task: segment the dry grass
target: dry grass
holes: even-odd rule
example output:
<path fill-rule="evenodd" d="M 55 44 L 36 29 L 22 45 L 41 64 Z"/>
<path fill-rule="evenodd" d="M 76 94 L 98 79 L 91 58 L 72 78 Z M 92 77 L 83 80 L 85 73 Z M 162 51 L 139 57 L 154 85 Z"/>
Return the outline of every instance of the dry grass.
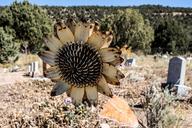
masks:
<path fill-rule="evenodd" d="M 102 123 L 107 123 L 111 128 L 120 127 L 118 123 L 108 119 L 103 119 L 99 117 L 97 113 L 102 109 L 102 106 L 109 98 L 99 94 L 99 103 L 96 111 L 93 112 L 89 107 L 83 106 L 76 108 L 71 104 L 65 104 L 63 99 L 67 98 L 65 94 L 61 96 L 55 97 L 50 97 L 50 92 L 52 87 L 54 83 L 47 81 L 26 81 L 28 82 L 13 84 L 15 85 L 0 86 L 0 127 L 6 128 L 13 127 L 13 128 L 20 127 L 42 127 L 59 128 L 63 127 L 70 128 L 74 127 L 87 128 L 93 128 L 98 127 Z M 122 70 L 125 74 L 126 78 L 121 81 L 121 86 L 110 86 L 114 94 L 118 96 L 122 97 L 127 101 L 130 106 L 141 105 L 141 106 L 145 105 L 147 97 L 143 95 L 149 88 L 155 85 L 159 88 L 162 82 L 166 82 L 168 63 L 168 59 L 159 58 L 158 61 L 154 61 L 152 56 L 142 56 L 137 58 L 136 62 L 137 66 L 135 67 L 128 67 Z M 177 102 L 170 100 L 166 101 L 167 97 L 160 91 L 154 96 L 161 95 L 160 99 L 154 97 L 150 99 L 151 105 L 148 105 L 147 109 L 159 110 L 157 106 L 161 106 L 163 108 L 163 105 L 167 106 L 166 109 L 161 109 L 163 111 L 159 111 L 152 119 L 157 118 L 158 121 L 153 121 L 157 127 L 188 128 L 192 127 L 192 105 L 186 102 Z M 146 113 L 150 114 L 155 115 L 155 113 L 142 108 L 133 108 L 139 119 L 147 126 L 147 118 Z M 35 56 L 31 56 L 29 57 L 24 56 L 19 60 L 18 60 L 17 64 L 25 66 L 29 63 L 33 61 L 39 59 Z M 190 66 L 187 66 L 186 79 L 186 85 L 190 85 L 192 82 L 191 73 L 192 75 L 192 70 Z M 161 115 L 161 119 L 159 119 L 158 115 Z M 169 105 L 170 101 L 174 104 Z M 163 102 L 157 102 L 161 100 Z M 172 118 L 177 117 L 179 118 Z"/>
<path fill-rule="evenodd" d="M 158 86 L 154 85 L 147 89 L 144 95 L 145 95 L 144 109 L 146 114 L 147 122 L 147 126 L 151 128 L 168 128 L 179 127 L 181 124 L 181 115 L 177 113 L 178 103 L 174 102 L 174 100 L 175 96 L 171 95 L 168 90 L 165 90 L 163 93 L 162 91 Z"/>

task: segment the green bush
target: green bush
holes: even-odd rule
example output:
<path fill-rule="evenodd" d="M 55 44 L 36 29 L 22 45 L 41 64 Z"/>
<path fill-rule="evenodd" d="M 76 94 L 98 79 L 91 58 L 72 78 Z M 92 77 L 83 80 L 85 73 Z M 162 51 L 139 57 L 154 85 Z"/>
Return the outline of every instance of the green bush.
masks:
<path fill-rule="evenodd" d="M 10 57 L 15 57 L 17 55 L 18 51 L 18 44 L 16 40 L 14 40 L 14 30 L 10 29 L 11 28 L 6 28 L 6 29 L 5 31 L 3 27 L 0 27 L 0 63 L 5 63 L 9 62 Z"/>
<path fill-rule="evenodd" d="M 117 13 L 107 17 L 104 19 L 102 24 L 103 28 L 105 28 L 112 29 L 114 33 L 114 39 L 112 43 L 112 46 L 116 46 L 117 45 L 121 47 L 122 46 L 126 44 L 134 50 L 141 50 L 145 52 L 150 52 L 151 41 L 152 42 L 154 38 L 154 31 L 150 24 L 148 20 L 144 20 L 143 16 L 139 12 L 138 10 L 132 9 L 127 9 L 123 11 L 121 10 L 117 12 Z M 110 25 L 111 27 L 111 28 L 109 27 Z"/>
<path fill-rule="evenodd" d="M 169 90 L 166 90 L 162 91 L 159 85 L 155 83 L 155 84 L 147 88 L 144 94 L 145 98 L 144 96 L 144 110 L 146 114 L 147 122 L 147 126 L 150 128 L 178 128 L 179 126 L 182 122 L 182 116 L 177 112 L 176 111 L 177 107 L 179 107 L 179 106 L 175 100 L 175 96 L 171 94 L 170 94 Z"/>
<path fill-rule="evenodd" d="M 167 52 L 175 54 L 183 54 L 187 52 L 188 51 L 189 43 L 187 36 L 187 34 L 183 27 L 183 25 L 174 19 L 170 18 L 162 18 L 159 23 L 155 29 L 155 39 L 153 43 L 152 44 L 152 48 L 154 53 L 156 52 L 160 52 L 164 53 Z"/>
<path fill-rule="evenodd" d="M 39 7 L 35 5 L 31 5 L 28 1 L 19 2 L 15 1 L 10 7 L 5 8 L 2 12 L 0 16 L 0 26 L 8 26 L 14 29 L 16 33 L 16 38 L 23 41 L 20 42 L 29 42 L 27 43 L 28 51 L 34 53 L 39 51 L 39 50 L 42 46 L 42 38 L 47 35 L 52 31 L 52 22 L 49 18 L 46 11 Z M 24 45 L 26 45 L 26 43 L 25 44 L 21 44 L 21 46 Z"/>

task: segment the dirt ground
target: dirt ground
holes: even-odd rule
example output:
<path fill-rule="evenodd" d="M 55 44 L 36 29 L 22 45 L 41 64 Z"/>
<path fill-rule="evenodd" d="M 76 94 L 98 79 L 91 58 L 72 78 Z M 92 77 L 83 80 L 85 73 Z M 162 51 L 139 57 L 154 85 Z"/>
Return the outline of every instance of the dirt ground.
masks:
<path fill-rule="evenodd" d="M 54 83 L 49 80 L 35 80 L 24 76 L 25 71 L 15 72 L 3 72 L 2 67 L 0 70 L 0 128 L 26 128 L 24 127 L 33 128 L 40 128 L 38 127 L 47 128 L 58 128 L 62 127 L 71 128 L 75 127 L 80 128 L 91 128 L 100 127 L 100 124 L 106 123 L 112 128 L 121 127 L 118 123 L 107 119 L 103 119 L 98 116 L 98 113 L 101 109 L 103 104 L 107 101 L 108 97 L 99 94 L 99 103 L 96 111 L 92 112 L 89 108 L 74 108 L 74 106 L 66 104 L 63 100 L 67 97 L 65 94 L 60 96 L 55 97 L 51 97 L 50 94 L 51 89 Z M 143 93 L 147 87 L 155 85 L 160 85 L 166 81 L 168 64 L 168 59 L 160 58 L 156 61 L 154 61 L 152 56 L 146 57 L 137 57 L 136 66 L 121 69 L 124 73 L 126 77 L 125 79 L 121 80 L 121 86 L 110 86 L 114 94 L 118 96 L 123 97 L 128 103 L 131 106 L 142 103 L 143 97 Z M 181 118 L 177 127 L 182 128 L 192 128 L 192 99 L 191 102 L 179 102 L 177 106 L 177 112 Z M 188 63 L 186 73 L 186 77 L 185 81 L 186 85 L 192 87 L 192 66 Z M 141 109 L 132 107 L 133 109 L 140 120 L 146 125 L 146 121 L 145 112 Z"/>
<path fill-rule="evenodd" d="M 23 76 L 25 72 L 23 71 L 19 71 L 21 72 L 15 72 L 9 73 L 11 72 L 5 72 L 7 73 L 0 72 L 0 86 L 13 84 L 16 83 L 26 81 L 29 79 Z"/>

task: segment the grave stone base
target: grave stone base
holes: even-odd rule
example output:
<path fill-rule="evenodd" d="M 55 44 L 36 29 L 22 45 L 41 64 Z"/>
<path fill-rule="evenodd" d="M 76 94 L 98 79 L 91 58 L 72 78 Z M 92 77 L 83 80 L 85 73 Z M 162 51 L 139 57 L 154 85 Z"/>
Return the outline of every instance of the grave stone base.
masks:
<path fill-rule="evenodd" d="M 187 97 L 190 91 L 192 91 L 192 88 L 189 87 L 184 85 L 174 84 L 166 83 L 162 83 L 161 87 L 162 89 L 163 90 L 168 89 L 170 93 L 176 95 L 178 99 L 179 98 Z"/>
<path fill-rule="evenodd" d="M 166 90 L 167 88 L 171 94 L 177 95 L 177 90 L 176 86 L 173 85 L 175 84 L 166 83 L 162 83 L 161 86 L 162 91 Z"/>

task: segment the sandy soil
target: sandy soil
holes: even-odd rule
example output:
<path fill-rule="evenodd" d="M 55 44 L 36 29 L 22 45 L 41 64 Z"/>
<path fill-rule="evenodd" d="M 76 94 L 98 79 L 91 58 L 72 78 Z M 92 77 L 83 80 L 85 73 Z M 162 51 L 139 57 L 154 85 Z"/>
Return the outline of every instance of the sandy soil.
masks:
<path fill-rule="evenodd" d="M 28 79 L 27 77 L 23 76 L 25 73 L 24 71 L 16 72 L 6 72 L 4 73 L 1 69 L 0 74 L 0 86 L 3 85 L 13 84 L 17 82 L 21 82 L 29 80 Z"/>

